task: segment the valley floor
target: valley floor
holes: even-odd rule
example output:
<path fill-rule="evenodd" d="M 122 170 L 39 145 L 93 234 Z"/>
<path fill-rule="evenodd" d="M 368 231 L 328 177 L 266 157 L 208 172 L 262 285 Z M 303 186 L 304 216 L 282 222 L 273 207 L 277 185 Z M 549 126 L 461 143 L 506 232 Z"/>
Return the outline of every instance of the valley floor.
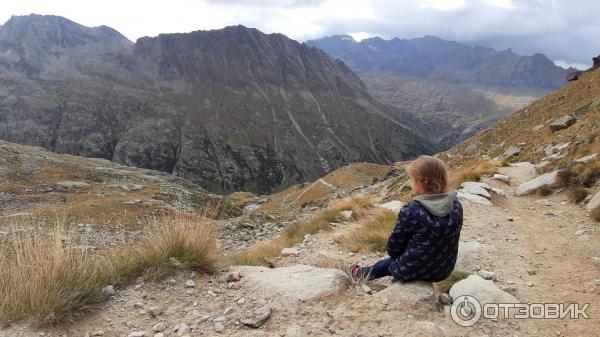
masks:
<path fill-rule="evenodd" d="M 432 302 L 416 302 L 403 298 L 393 298 L 394 293 L 386 290 L 389 280 L 367 283 L 373 291 L 370 295 L 360 285 L 352 286 L 337 295 L 310 301 L 292 300 L 268 288 L 256 289 L 243 275 L 239 282 L 219 283 L 216 276 L 179 274 L 158 283 L 143 283 L 116 292 L 112 299 L 75 323 L 54 329 L 33 329 L 19 324 L 0 331 L 0 336 L 130 336 L 139 331 L 139 336 L 417 336 L 596 336 L 600 330 L 600 263 L 599 228 L 578 205 L 566 202 L 566 197 L 561 192 L 542 199 L 536 196 L 513 197 L 517 185 L 532 178 L 533 173 L 522 167 L 500 168 L 500 172 L 511 177 L 511 186 L 490 179 L 485 182 L 506 192 L 507 197 L 495 197 L 493 206 L 477 205 L 464 200 L 465 220 L 461 240 L 461 254 L 457 267 L 470 273 L 482 269 L 494 272 L 497 286 L 514 295 L 522 302 L 537 303 L 590 303 L 587 313 L 591 319 L 570 320 L 516 319 L 482 320 L 472 327 L 460 327 L 452 321 L 448 309 Z M 335 226 L 333 230 L 317 233 L 295 247 L 300 254 L 278 258 L 275 268 L 300 264 L 324 267 L 328 261 L 349 265 L 357 260 L 366 263 L 374 262 L 381 254 L 353 254 L 339 244 L 345 233 L 357 227 L 358 223 L 346 222 Z M 266 305 L 270 306 L 273 311 L 268 321 L 258 329 L 251 329 L 240 323 L 246 313 Z M 155 318 L 148 314 L 148 309 L 159 307 L 164 311 Z M 173 330 L 179 324 L 179 333 Z"/>

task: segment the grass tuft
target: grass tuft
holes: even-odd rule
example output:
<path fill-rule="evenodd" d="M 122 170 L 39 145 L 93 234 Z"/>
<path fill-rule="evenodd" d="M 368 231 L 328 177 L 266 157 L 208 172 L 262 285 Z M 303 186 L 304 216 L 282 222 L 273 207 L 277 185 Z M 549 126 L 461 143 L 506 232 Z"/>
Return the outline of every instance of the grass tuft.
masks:
<path fill-rule="evenodd" d="M 455 189 L 459 187 L 463 182 L 472 181 L 479 181 L 484 175 L 488 175 L 492 174 L 497 173 L 498 167 L 505 165 L 506 164 L 502 162 L 497 160 L 485 160 L 473 165 L 450 171 L 449 184 L 449 188 Z"/>
<path fill-rule="evenodd" d="M 158 219 L 152 227 L 151 233 L 139 244 L 126 246 L 105 255 L 97 255 L 65 246 L 63 242 L 64 236 L 59 222 L 54 230 L 49 233 L 45 231 L 13 235 L 12 245 L 0 259 L 0 325 L 21 319 L 29 319 L 39 325 L 53 325 L 67 321 L 79 312 L 103 300 L 102 289 L 108 285 L 126 285 L 140 276 L 158 278 L 175 269 L 188 268 L 203 272 L 213 272 L 220 266 L 215 244 L 215 237 L 212 224 L 204 220 L 192 221 L 188 217 L 184 222 L 175 217 L 167 219 Z M 175 258 L 182 263 L 176 265 L 171 262 L 170 258 Z"/>
<path fill-rule="evenodd" d="M 386 249 L 387 241 L 391 231 L 393 230 L 397 217 L 397 213 L 393 211 L 385 209 L 380 209 L 373 217 L 365 218 L 360 227 L 351 232 L 343 243 L 344 246 L 350 250 L 355 252 L 363 250 L 376 251 L 385 251 Z"/>

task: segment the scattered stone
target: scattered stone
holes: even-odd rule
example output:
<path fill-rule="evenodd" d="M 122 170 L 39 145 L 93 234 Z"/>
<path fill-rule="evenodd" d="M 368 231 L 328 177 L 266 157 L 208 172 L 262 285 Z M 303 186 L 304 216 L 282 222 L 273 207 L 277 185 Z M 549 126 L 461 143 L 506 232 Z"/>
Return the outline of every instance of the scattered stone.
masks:
<path fill-rule="evenodd" d="M 226 315 L 224 316 L 231 314 L 234 310 L 234 308 L 233 307 L 229 307 L 225 309 L 223 315 Z"/>
<path fill-rule="evenodd" d="M 503 183 L 510 184 L 510 178 L 508 176 L 500 174 L 494 174 L 492 177 L 492 179 L 503 182 Z"/>
<path fill-rule="evenodd" d="M 160 307 L 153 307 L 149 309 L 148 312 L 153 318 L 155 318 L 159 316 L 163 313 L 164 310 Z"/>
<path fill-rule="evenodd" d="M 532 129 L 533 132 L 537 132 L 541 130 L 546 126 L 542 124 L 538 125 L 537 125 L 534 127 Z"/>
<path fill-rule="evenodd" d="M 140 199 L 131 199 L 133 200 L 124 201 L 123 204 L 126 205 L 133 205 L 140 204 L 144 201 Z"/>
<path fill-rule="evenodd" d="M 188 288 L 193 288 L 197 285 L 196 284 L 194 280 L 188 280 L 185 282 L 185 286 Z"/>
<path fill-rule="evenodd" d="M 477 275 L 472 275 L 458 282 L 453 285 L 449 292 L 454 301 L 460 300 L 461 296 L 470 295 L 477 299 L 481 304 L 494 303 L 519 303 L 519 301 L 512 295 L 500 289 L 491 281 L 485 280 Z"/>
<path fill-rule="evenodd" d="M 353 215 L 353 211 L 349 210 L 347 210 L 339 212 L 339 215 L 343 218 L 347 220 L 351 219 Z"/>
<path fill-rule="evenodd" d="M 372 293 L 372 289 L 368 286 L 365 284 L 364 283 L 361 287 L 361 290 L 364 292 L 368 294 L 371 294 Z"/>
<path fill-rule="evenodd" d="M 565 129 L 575 124 L 576 120 L 573 116 L 567 115 L 569 116 L 564 116 L 557 119 L 550 124 L 549 127 L 552 132 L 554 132 Z"/>
<path fill-rule="evenodd" d="M 161 332 L 165 331 L 167 327 L 165 323 L 161 322 L 154 325 L 153 330 L 153 331 L 157 332 Z"/>
<path fill-rule="evenodd" d="M 450 295 L 446 293 L 441 293 L 438 298 L 438 302 L 443 305 L 452 305 L 453 301 L 451 296 Z"/>
<path fill-rule="evenodd" d="M 383 208 L 391 210 L 395 212 L 399 212 L 402 207 L 406 204 L 401 201 L 397 200 L 393 200 L 382 204 L 378 204 L 377 207 Z"/>
<path fill-rule="evenodd" d="M 264 306 L 260 308 L 253 311 L 252 314 L 241 321 L 243 325 L 248 326 L 254 328 L 258 328 L 264 324 L 272 314 L 272 310 L 270 306 Z"/>
<path fill-rule="evenodd" d="M 225 328 L 223 324 L 218 322 L 214 323 L 214 331 L 217 333 L 221 333 L 221 334 L 225 332 Z"/>
<path fill-rule="evenodd" d="M 102 290 L 102 294 L 105 296 L 112 296 L 116 293 L 113 285 L 107 285 L 109 286 L 105 286 Z"/>
<path fill-rule="evenodd" d="M 490 271 L 484 270 L 482 269 L 477 272 L 477 276 L 478 275 L 484 279 L 487 280 L 491 280 L 495 279 L 495 273 Z"/>
<path fill-rule="evenodd" d="M 521 184 L 517 190 L 515 194 L 517 196 L 521 196 L 531 194 L 535 192 L 539 189 L 543 187 L 555 187 L 558 183 L 558 175 L 560 171 L 552 171 L 554 172 L 547 173 L 537 177 L 531 181 Z"/>
<path fill-rule="evenodd" d="M 223 273 L 219 276 L 218 281 L 220 283 L 227 283 L 236 282 L 240 280 L 241 278 L 241 276 L 239 272 L 229 272 L 227 273 Z"/>
<path fill-rule="evenodd" d="M 300 251 L 294 248 L 285 248 L 281 250 L 281 254 L 280 255 L 284 257 L 292 256 L 296 256 L 300 255 Z"/>
<path fill-rule="evenodd" d="M 521 152 L 522 151 L 521 148 L 517 147 L 510 147 L 512 148 L 508 148 L 504 153 L 504 156 L 507 157 L 511 157 L 518 156 Z"/>
<path fill-rule="evenodd" d="M 347 288 L 350 283 L 350 279 L 348 275 L 341 271 L 336 269 L 326 269 L 303 265 L 295 265 L 295 266 L 275 268 L 257 267 L 247 266 L 237 267 L 246 281 L 248 286 L 258 289 L 269 289 L 272 295 L 277 295 L 294 301 L 299 300 L 303 301 L 321 298 L 329 295 L 336 294 Z"/>
<path fill-rule="evenodd" d="M 583 71 L 579 70 L 572 72 L 568 74 L 566 78 L 569 82 L 573 81 L 577 81 L 583 73 Z"/>
<path fill-rule="evenodd" d="M 164 337 L 164 333 L 161 332 L 159 333 L 154 334 L 154 337 Z"/>
<path fill-rule="evenodd" d="M 535 285 L 531 282 L 526 282 L 526 284 L 528 287 L 532 287 Z"/>
<path fill-rule="evenodd" d="M 190 328 L 187 324 L 183 323 L 181 324 L 179 324 L 174 327 L 173 331 L 177 333 L 178 336 L 183 336 L 189 333 L 190 332 Z"/>
<path fill-rule="evenodd" d="M 137 332 L 133 332 L 128 335 L 128 337 L 144 337 L 146 336 L 146 332 L 144 331 L 135 331 Z"/>
<path fill-rule="evenodd" d="M 58 187 L 64 189 L 68 190 L 77 189 L 89 188 L 90 184 L 84 182 L 78 181 L 60 181 L 56 183 Z"/>

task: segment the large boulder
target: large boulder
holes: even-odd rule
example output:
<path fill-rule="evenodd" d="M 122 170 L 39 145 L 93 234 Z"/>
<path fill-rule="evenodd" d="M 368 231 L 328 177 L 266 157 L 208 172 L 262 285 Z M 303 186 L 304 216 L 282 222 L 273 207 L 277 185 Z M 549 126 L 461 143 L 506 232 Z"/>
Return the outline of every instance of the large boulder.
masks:
<path fill-rule="evenodd" d="M 488 281 L 477 275 L 472 275 L 458 282 L 453 285 L 449 292 L 454 301 L 458 300 L 463 296 L 469 295 L 473 297 L 482 304 L 493 303 L 519 303 L 518 299 L 497 287 L 492 281 Z"/>
<path fill-rule="evenodd" d="M 516 196 L 521 196 L 530 194 L 534 193 L 538 190 L 543 187 L 556 187 L 558 184 L 558 178 L 560 171 L 558 170 L 556 171 L 550 172 L 537 177 L 536 178 L 525 183 L 521 184 L 515 193 Z"/>
<path fill-rule="evenodd" d="M 517 156 L 522 152 L 521 148 L 517 147 L 511 147 L 506 150 L 503 155 L 506 157 L 510 157 Z"/>
<path fill-rule="evenodd" d="M 259 292 L 267 292 L 282 298 L 295 301 L 299 300 L 304 301 L 314 300 L 338 293 L 346 289 L 350 283 L 350 277 L 341 271 L 336 269 L 326 269 L 303 265 L 296 265 L 294 266 L 277 268 L 271 269 L 264 267 L 242 266 L 237 268 L 243 277 L 244 283 L 251 288 Z"/>
<path fill-rule="evenodd" d="M 461 188 L 460 190 L 461 192 L 481 196 L 487 199 L 491 199 L 491 195 L 486 187 L 486 186 L 489 187 L 489 185 L 483 183 L 473 182 L 465 182 L 461 184 Z"/>
<path fill-rule="evenodd" d="M 550 124 L 549 127 L 552 132 L 555 132 L 560 130 L 565 129 L 575 124 L 576 120 L 574 117 L 569 115 L 570 116 L 564 116 L 557 119 Z"/>

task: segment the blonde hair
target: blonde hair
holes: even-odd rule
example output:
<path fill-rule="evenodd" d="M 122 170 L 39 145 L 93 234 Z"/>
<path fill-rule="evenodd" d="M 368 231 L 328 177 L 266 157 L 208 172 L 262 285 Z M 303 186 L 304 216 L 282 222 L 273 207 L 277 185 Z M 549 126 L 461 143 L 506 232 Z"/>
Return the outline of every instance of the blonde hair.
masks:
<path fill-rule="evenodd" d="M 430 156 L 420 156 L 410 164 L 407 169 L 408 174 L 415 180 L 421 183 L 424 187 L 427 193 L 432 194 L 437 194 L 447 192 L 448 180 L 447 165 L 440 159 Z"/>

